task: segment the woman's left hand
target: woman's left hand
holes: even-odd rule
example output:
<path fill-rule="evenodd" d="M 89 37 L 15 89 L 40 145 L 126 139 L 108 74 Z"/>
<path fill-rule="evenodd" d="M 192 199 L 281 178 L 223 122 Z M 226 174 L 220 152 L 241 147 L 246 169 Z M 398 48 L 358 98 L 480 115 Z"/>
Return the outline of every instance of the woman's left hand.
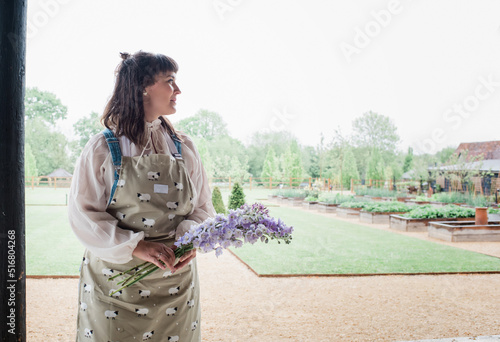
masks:
<path fill-rule="evenodd" d="M 174 267 L 175 271 L 174 272 L 184 267 L 186 265 L 195 257 L 196 257 L 196 249 L 192 249 L 181 256 L 178 263 L 174 265 Z M 175 246 L 170 247 L 175 251 L 175 250 L 177 247 Z"/>

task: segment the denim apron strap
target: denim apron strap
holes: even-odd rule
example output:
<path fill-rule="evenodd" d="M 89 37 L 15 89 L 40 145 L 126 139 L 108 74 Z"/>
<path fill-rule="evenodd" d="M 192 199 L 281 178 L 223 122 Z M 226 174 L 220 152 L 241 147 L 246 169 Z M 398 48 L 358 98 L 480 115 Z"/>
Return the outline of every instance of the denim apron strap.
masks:
<path fill-rule="evenodd" d="M 176 147 L 179 154 L 182 155 L 181 147 L 181 143 L 178 137 L 174 134 L 171 136 L 174 143 Z"/>
<path fill-rule="evenodd" d="M 122 156 L 119 141 L 114 135 L 112 131 L 108 128 L 107 128 L 101 132 L 105 137 L 108 145 L 111 152 L 113 164 L 115 169 L 115 175 L 114 182 L 108 203 L 108 207 L 113 197 L 118 183 L 119 177 L 118 171 L 120 170 L 121 166 L 121 158 Z"/>

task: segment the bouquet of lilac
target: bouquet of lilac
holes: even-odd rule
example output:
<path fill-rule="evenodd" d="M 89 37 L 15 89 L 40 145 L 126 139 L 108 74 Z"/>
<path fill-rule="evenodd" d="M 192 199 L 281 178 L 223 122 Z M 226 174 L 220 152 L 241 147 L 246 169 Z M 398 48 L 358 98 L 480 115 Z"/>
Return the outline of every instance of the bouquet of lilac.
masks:
<path fill-rule="evenodd" d="M 187 252 L 195 248 L 204 253 L 215 251 L 217 257 L 222 253 L 223 249 L 230 247 L 240 248 L 244 243 L 253 244 L 259 240 L 267 244 L 270 240 L 276 239 L 279 244 L 282 241 L 287 244 L 291 243 L 293 227 L 287 227 L 281 219 L 276 220 L 268 215 L 268 209 L 263 205 L 259 203 L 255 203 L 252 205 L 244 204 L 239 209 L 233 210 L 229 210 L 229 215 L 218 214 L 213 218 L 209 218 L 200 224 L 191 226 L 190 230 L 177 240 L 174 244 L 177 247 L 174 252 L 177 259 Z M 149 262 L 146 262 L 109 278 L 110 281 L 121 275 L 132 273 L 129 277 L 118 283 L 123 286 L 109 295 L 111 296 L 126 287 L 130 286 L 158 269 L 159 267 Z"/>

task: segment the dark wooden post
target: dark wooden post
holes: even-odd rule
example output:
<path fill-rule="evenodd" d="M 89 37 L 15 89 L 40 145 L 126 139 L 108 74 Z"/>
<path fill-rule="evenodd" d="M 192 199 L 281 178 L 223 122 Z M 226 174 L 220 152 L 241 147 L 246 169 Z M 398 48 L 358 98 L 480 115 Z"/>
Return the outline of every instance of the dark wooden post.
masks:
<path fill-rule="evenodd" d="M 25 256 L 25 229 L 24 130 L 25 65 L 27 1 L 14 1 L 0 0 L 0 287 L 0 331 L 1 341 L 26 341 Z"/>

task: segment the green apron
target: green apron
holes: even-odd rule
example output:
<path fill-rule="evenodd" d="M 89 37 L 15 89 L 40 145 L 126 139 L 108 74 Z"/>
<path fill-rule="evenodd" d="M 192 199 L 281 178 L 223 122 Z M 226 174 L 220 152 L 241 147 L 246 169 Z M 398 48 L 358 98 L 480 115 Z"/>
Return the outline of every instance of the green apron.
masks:
<path fill-rule="evenodd" d="M 135 256 L 126 264 L 111 263 L 98 258 L 86 249 L 80 270 L 79 293 L 79 308 L 77 320 L 77 341 L 118 341 L 123 342 L 134 341 L 201 341 L 200 324 L 199 285 L 196 258 L 172 275 L 168 269 L 164 270 L 159 269 L 140 281 L 110 297 L 109 294 L 120 287 L 117 282 L 124 278 L 120 277 L 108 282 L 109 277 L 144 262 Z M 116 143 L 110 146 L 112 153 L 120 155 L 119 182 L 115 177 L 116 190 L 112 191 L 110 200 L 106 211 L 118 219 L 120 228 L 145 232 L 145 240 L 161 242 L 171 246 L 175 242 L 175 229 L 193 209 L 193 188 L 184 161 L 174 145 L 169 142 L 174 154 L 153 154 L 140 157 L 121 156 L 118 140 L 112 136 Z"/>

